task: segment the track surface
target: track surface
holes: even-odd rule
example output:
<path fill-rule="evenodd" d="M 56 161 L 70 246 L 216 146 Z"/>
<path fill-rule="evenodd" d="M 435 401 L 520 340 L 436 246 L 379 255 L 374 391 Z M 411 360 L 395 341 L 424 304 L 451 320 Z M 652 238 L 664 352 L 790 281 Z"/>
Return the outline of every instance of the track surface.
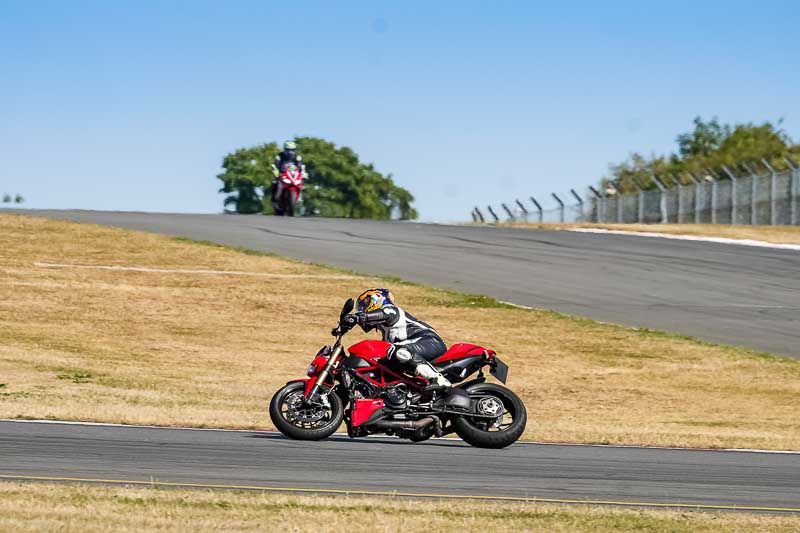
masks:
<path fill-rule="evenodd" d="M 396 276 L 412 281 L 486 295 L 524 306 L 546 308 L 603 321 L 676 332 L 711 341 L 737 345 L 800 358 L 800 252 L 711 243 L 672 240 L 622 235 L 604 235 L 506 228 L 470 227 L 330 219 L 294 219 L 256 216 L 184 215 L 80 211 L 19 211 L 26 214 L 68 219 L 168 234 L 267 251 L 372 274 Z"/>
<path fill-rule="evenodd" d="M 162 233 L 257 249 L 380 275 L 386 275 L 486 295 L 518 304 L 552 309 L 607 321 L 658 328 L 800 357 L 800 253 L 738 246 L 611 235 L 340 220 L 69 211 L 20 211 L 25 214 L 69 219 Z M 326 490 L 393 491 L 410 493 L 673 504 L 800 509 L 800 455 L 735 452 L 519 444 L 502 451 L 477 450 L 458 441 L 438 440 L 416 445 L 392 439 L 351 440 L 340 437 L 317 443 L 293 442 L 271 433 L 179 430 L 0 422 L 0 480 L 5 476 L 150 481 Z"/>
<path fill-rule="evenodd" d="M 497 496 L 607 502 L 752 507 L 800 511 L 800 455 L 763 453 L 518 444 L 504 450 L 480 450 L 455 440 L 435 440 L 417 445 L 395 439 L 349 439 L 337 436 L 322 442 L 294 442 L 274 433 L 89 426 L 0 421 L 0 476 L 32 476 L 300 489 L 374 491 L 465 496 Z"/>

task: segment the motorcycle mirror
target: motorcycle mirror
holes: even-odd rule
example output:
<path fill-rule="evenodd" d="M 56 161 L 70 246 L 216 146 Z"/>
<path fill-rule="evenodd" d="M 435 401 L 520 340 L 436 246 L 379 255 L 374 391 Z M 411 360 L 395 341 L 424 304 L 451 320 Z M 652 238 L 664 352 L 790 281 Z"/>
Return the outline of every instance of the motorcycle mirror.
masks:
<path fill-rule="evenodd" d="M 351 298 L 349 298 L 345 303 L 342 309 L 341 316 L 347 315 L 348 314 L 354 309 L 355 305 L 355 301 Z"/>

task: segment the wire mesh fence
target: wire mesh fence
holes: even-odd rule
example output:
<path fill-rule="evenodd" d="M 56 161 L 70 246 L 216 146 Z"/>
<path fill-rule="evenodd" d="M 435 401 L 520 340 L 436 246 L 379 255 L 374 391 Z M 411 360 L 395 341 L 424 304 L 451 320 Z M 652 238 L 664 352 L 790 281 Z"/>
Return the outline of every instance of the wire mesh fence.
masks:
<path fill-rule="evenodd" d="M 486 211 L 476 206 L 471 214 L 474 221 L 498 222 L 502 220 L 532 223 L 646 223 L 788 225 L 800 225 L 800 166 L 786 171 L 753 171 L 738 175 L 725 168 L 726 177 L 717 178 L 710 175 L 691 184 L 678 184 L 668 188 L 658 179 L 658 190 L 641 190 L 634 193 L 618 194 L 612 189 L 602 194 L 592 187 L 584 198 L 571 189 L 572 198 L 551 194 L 558 207 L 545 209 L 534 196 L 527 202 L 517 199 L 514 203 L 502 204 L 500 210 L 488 205 Z"/>

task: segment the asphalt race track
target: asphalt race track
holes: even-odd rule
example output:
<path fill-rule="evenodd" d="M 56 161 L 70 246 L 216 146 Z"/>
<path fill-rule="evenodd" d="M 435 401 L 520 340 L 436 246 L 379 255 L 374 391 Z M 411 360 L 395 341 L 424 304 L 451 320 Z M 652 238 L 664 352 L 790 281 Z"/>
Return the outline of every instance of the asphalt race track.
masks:
<path fill-rule="evenodd" d="M 293 489 L 355 493 L 374 492 L 383 494 L 499 497 L 562 502 L 590 502 L 661 505 L 729 510 L 733 508 L 779 512 L 800 512 L 800 455 L 795 454 L 549 445 L 522 443 L 503 450 L 475 449 L 457 440 L 434 439 L 418 445 L 396 439 L 352 439 L 338 435 L 324 442 L 292 442 L 279 434 L 263 432 L 167 429 L 24 422 L 0 422 L 0 479 L 39 479 L 154 484 L 277 490 Z"/>
<path fill-rule="evenodd" d="M 456 440 L 433 440 L 418 445 L 395 439 L 370 438 L 353 441 L 339 436 L 319 443 L 290 441 L 276 433 L 0 422 L 0 479 L 37 479 L 176 484 L 264 489 L 301 489 L 388 494 L 508 497 L 549 501 L 668 505 L 717 509 L 740 508 L 800 512 L 800 454 L 658 449 L 521 443 L 500 451 L 479 450 Z M 678 332 L 706 339 L 800 357 L 800 252 L 731 245 L 627 236 L 348 220 L 290 219 L 255 216 L 183 215 L 74 211 L 18 211 L 24 214 L 91 222 L 247 247 L 377 275 L 397 276 L 407 280 L 483 294 L 520 305 L 546 308 L 605 321 Z"/>
<path fill-rule="evenodd" d="M 800 252 L 796 251 L 619 235 L 603 235 L 553 231 L 350 220 L 226 215 L 183 215 L 88 211 L 22 211 L 26 214 L 62 218 L 174 235 L 255 249 L 372 274 L 396 276 L 406 280 L 490 296 L 519 305 L 549 309 L 608 322 L 675 332 L 711 341 L 737 345 L 800 358 Z"/>

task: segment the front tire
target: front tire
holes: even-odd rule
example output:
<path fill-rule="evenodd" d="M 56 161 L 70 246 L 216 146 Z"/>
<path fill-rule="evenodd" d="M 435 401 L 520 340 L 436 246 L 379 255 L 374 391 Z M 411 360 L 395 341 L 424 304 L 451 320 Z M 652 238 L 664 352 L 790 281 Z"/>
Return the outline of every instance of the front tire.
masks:
<path fill-rule="evenodd" d="M 497 419 L 473 418 L 466 416 L 460 416 L 454 420 L 455 431 L 464 441 L 475 447 L 497 449 L 506 447 L 517 441 L 525 430 L 527 419 L 526 409 L 521 399 L 512 391 L 502 386 L 490 383 L 480 383 L 468 387 L 464 389 L 472 396 L 480 396 L 486 398 L 493 398 L 502 405 L 503 412 Z M 491 405 L 493 400 L 486 400 L 487 405 Z M 510 416 L 511 422 L 505 421 Z"/>
<path fill-rule="evenodd" d="M 318 406 L 305 404 L 303 397 L 305 386 L 304 382 L 294 382 L 288 384 L 276 392 L 271 401 L 269 410 L 271 420 L 278 430 L 289 438 L 300 440 L 322 440 L 335 433 L 343 421 L 344 411 L 343 404 L 338 394 L 332 393 L 327 395 L 328 406 Z"/>
<path fill-rule="evenodd" d="M 291 217 L 295 217 L 296 207 L 298 196 L 293 191 L 289 190 L 287 192 L 287 205 L 286 214 Z"/>

